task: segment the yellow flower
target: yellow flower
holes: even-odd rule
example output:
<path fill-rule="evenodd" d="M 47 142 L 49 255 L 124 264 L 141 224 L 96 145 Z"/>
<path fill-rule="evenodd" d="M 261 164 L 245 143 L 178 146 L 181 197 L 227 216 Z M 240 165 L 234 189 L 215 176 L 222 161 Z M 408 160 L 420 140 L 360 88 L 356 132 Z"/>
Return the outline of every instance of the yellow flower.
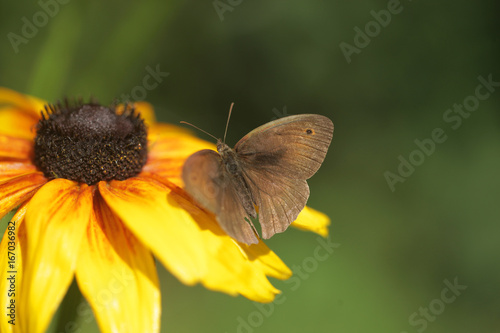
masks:
<path fill-rule="evenodd" d="M 5 332 L 45 332 L 74 276 L 82 293 L 90 304 L 102 332 L 159 332 L 161 310 L 159 285 L 153 255 L 181 281 L 189 286 L 199 283 L 210 289 L 233 295 L 242 295 L 253 301 L 270 302 L 280 292 L 269 283 L 268 277 L 285 279 L 291 276 L 291 271 L 262 241 L 252 246 L 238 243 L 224 233 L 211 213 L 199 207 L 182 189 L 181 170 L 186 157 L 201 149 L 215 149 L 214 145 L 192 136 L 189 131 L 170 125 L 155 122 L 152 107 L 144 102 L 136 102 L 129 108 L 119 106 L 114 110 L 94 104 L 64 105 L 46 107 L 47 102 L 0 87 L 0 218 L 18 206 L 0 244 L 0 307 L 14 315 L 0 320 L 0 331 Z M 325 215 L 306 207 L 294 224 L 299 228 L 327 236 L 329 220 Z M 145 131 L 124 148 L 112 146 L 122 137 L 122 127 L 111 134 L 104 132 L 116 118 L 131 120 L 124 128 L 141 128 Z M 93 139 L 82 146 L 75 146 L 66 132 L 71 130 L 74 135 L 85 135 Z M 84 118 L 103 109 L 113 110 L 107 119 Z M 72 119 L 71 126 L 58 127 L 46 119 L 57 113 L 59 122 L 64 123 Z M 111 150 L 116 158 L 112 161 L 105 151 Z M 58 136 L 58 141 L 48 140 L 49 135 Z M 40 116 L 45 107 L 45 114 L 40 121 Z"/>

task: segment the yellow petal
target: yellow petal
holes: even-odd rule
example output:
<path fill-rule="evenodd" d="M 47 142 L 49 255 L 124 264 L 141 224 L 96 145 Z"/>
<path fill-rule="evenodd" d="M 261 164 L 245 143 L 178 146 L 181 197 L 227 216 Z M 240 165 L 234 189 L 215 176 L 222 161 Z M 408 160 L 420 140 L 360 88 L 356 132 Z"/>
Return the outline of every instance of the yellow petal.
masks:
<path fill-rule="evenodd" d="M 262 241 L 257 244 L 249 245 L 241 243 L 237 243 L 242 249 L 249 260 L 254 261 L 259 264 L 262 269 L 266 275 L 272 277 L 283 280 L 287 279 L 292 276 L 292 271 L 285 265 L 277 255 L 266 246 Z"/>
<path fill-rule="evenodd" d="M 139 112 L 147 125 L 153 124 L 156 120 L 153 106 L 149 103 L 144 101 L 139 101 L 132 103 L 134 108 Z"/>
<path fill-rule="evenodd" d="M 0 133 L 0 159 L 5 160 L 6 158 L 13 159 L 20 159 L 25 160 L 31 158 L 33 151 L 34 144 L 32 139 L 31 140 L 9 136 Z"/>
<path fill-rule="evenodd" d="M 206 271 L 206 264 L 204 260 L 204 249 L 200 246 L 190 246 L 191 243 L 201 244 L 201 240 L 197 227 L 190 219 L 186 219 L 186 212 L 179 208 L 173 208 L 167 204 L 166 197 L 168 190 L 156 182 L 143 180 L 138 178 L 130 178 L 124 181 L 99 182 L 98 186 L 100 193 L 108 205 L 123 221 L 134 234 L 159 257 L 168 269 L 183 282 L 187 284 L 195 284 Z"/>
<path fill-rule="evenodd" d="M 163 136 L 187 135 L 194 137 L 192 130 L 188 128 L 170 124 L 164 123 L 155 123 L 150 126 L 148 130 L 148 135 L 152 142 L 157 141 L 154 139 Z"/>
<path fill-rule="evenodd" d="M 177 206 L 183 208 L 197 224 L 201 233 L 203 244 L 188 244 L 192 246 L 200 246 L 205 249 L 204 253 L 208 268 L 205 275 L 201 279 L 201 283 L 207 288 L 227 293 L 231 295 L 236 295 L 240 294 L 254 301 L 261 302 L 271 302 L 279 291 L 268 281 L 267 276 L 285 279 L 291 276 L 292 272 L 262 241 L 253 245 L 240 244 L 224 233 L 216 221 L 215 217 L 192 203 L 183 193 L 180 188 L 168 194 L 168 200 L 173 207 Z"/>
<path fill-rule="evenodd" d="M 0 161 L 0 183 L 15 177 L 26 174 L 36 172 L 36 168 L 29 159 L 24 161 Z"/>
<path fill-rule="evenodd" d="M 89 302 L 94 311 L 101 332 L 132 332 L 158 332 L 160 327 L 160 314 L 161 308 L 159 287 L 155 264 L 152 255 L 109 209 L 97 193 L 94 210 L 81 247 L 76 272 L 76 276 L 80 290 Z"/>
<path fill-rule="evenodd" d="M 22 94 L 10 89 L 0 87 L 0 106 L 6 105 L 8 106 L 12 106 L 35 117 L 40 117 L 40 112 L 43 108 L 46 102 L 42 100 L 32 96 Z"/>
<path fill-rule="evenodd" d="M 32 140 L 35 136 L 36 132 L 35 128 L 38 121 L 38 117 L 26 112 L 21 112 L 18 108 L 12 107 L 0 107 L 0 133 L 5 135 Z"/>
<path fill-rule="evenodd" d="M 2 277 L 0 280 L 0 307 L 7 314 L 0 321 L 0 331 L 4 333 L 19 332 L 20 324 L 18 318 L 18 311 L 20 303 L 20 299 L 19 295 L 21 291 L 20 287 L 23 274 L 23 254 L 25 253 L 26 237 L 25 225 L 23 221 L 26 209 L 26 205 L 22 205 L 9 223 L 2 240 L 0 244 L 0 268 L 2 271 Z"/>
<path fill-rule="evenodd" d="M 203 149 L 216 149 L 216 144 L 200 139 L 193 135 L 191 131 L 177 126 L 166 124 L 156 124 L 148 130 L 149 154 L 149 158 L 160 159 L 165 159 L 175 157 L 179 155 L 183 156 L 187 155 L 188 156 L 197 151 Z"/>
<path fill-rule="evenodd" d="M 250 299 L 261 302 L 271 302 L 279 291 L 271 285 L 266 275 L 287 279 L 292 274 L 281 260 L 262 243 L 250 247 L 238 244 L 223 232 L 215 220 L 214 216 L 196 206 L 188 199 L 180 188 L 172 191 L 151 180 L 135 178 L 121 182 L 99 183 L 99 190 L 108 204 L 134 234 L 145 243 L 169 270 L 184 283 L 189 284 L 200 282 L 209 289 L 220 291 L 233 295 L 241 294 Z"/>
<path fill-rule="evenodd" d="M 153 106 L 149 103 L 144 101 L 136 101 L 138 102 L 133 102 L 128 105 L 132 106 L 137 112 L 141 114 L 141 116 L 144 120 L 145 124 L 149 126 L 155 123 L 156 121 L 154 110 Z M 124 112 L 124 104 L 120 104 L 116 107 L 116 111 L 119 115 L 120 114 Z"/>
<path fill-rule="evenodd" d="M 27 249 L 25 262 L 25 269 L 22 284 L 23 291 L 20 298 L 19 319 L 24 331 L 36 333 L 45 332 L 54 314 L 66 292 L 73 278 L 81 242 L 88 224 L 92 207 L 93 188 L 86 185 L 79 185 L 75 182 L 63 179 L 55 179 L 46 184 L 33 196 L 28 205 L 25 219 L 27 238 Z"/>
<path fill-rule="evenodd" d="M 16 206 L 25 201 L 41 186 L 47 182 L 47 179 L 39 172 L 34 172 L 36 173 L 26 174 L 12 178 L 0 183 L 0 218 L 1 218 Z"/>
<path fill-rule="evenodd" d="M 148 161 L 142 171 L 152 173 L 168 179 L 178 186 L 182 186 L 182 180 L 181 178 L 182 168 L 186 159 L 192 154 L 203 149 L 216 149 L 214 144 L 197 138 L 188 131 L 172 125 L 160 125 L 155 125 L 150 132 L 148 136 L 149 146 Z"/>
<path fill-rule="evenodd" d="M 324 237 L 327 237 L 329 232 L 328 227 L 330 224 L 330 220 L 328 216 L 318 211 L 306 206 L 301 212 L 295 221 L 291 225 L 299 229 L 314 232 Z"/>

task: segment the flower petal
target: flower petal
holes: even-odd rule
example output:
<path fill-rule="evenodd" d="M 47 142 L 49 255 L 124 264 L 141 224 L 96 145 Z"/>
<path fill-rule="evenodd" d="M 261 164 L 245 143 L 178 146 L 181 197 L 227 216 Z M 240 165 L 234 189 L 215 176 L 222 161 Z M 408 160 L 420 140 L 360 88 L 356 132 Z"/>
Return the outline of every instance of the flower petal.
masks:
<path fill-rule="evenodd" d="M 295 221 L 291 225 L 299 229 L 314 232 L 324 237 L 327 237 L 329 232 L 328 227 L 330 224 L 330 220 L 328 216 L 318 211 L 306 206 L 301 212 Z"/>
<path fill-rule="evenodd" d="M 147 125 L 151 124 L 156 122 L 156 119 L 153 106 L 149 103 L 144 101 L 138 101 L 133 103 L 133 107 L 139 112 Z"/>
<path fill-rule="evenodd" d="M 155 142 L 157 137 L 160 136 L 160 137 L 165 136 L 169 137 L 179 135 L 184 135 L 194 137 L 192 130 L 187 128 L 165 123 L 153 123 L 148 130 L 148 134 L 151 140 L 149 141 Z"/>
<path fill-rule="evenodd" d="M 25 225 L 23 221 L 26 210 L 26 204 L 19 208 L 17 212 L 11 220 L 0 244 L 0 269 L 6 274 L 5 278 L 0 279 L 0 308 L 6 309 L 7 317 L 0 321 L 0 331 L 6 333 L 19 332 L 19 321 L 17 315 L 17 310 L 20 304 L 19 299 L 20 287 L 23 274 L 23 257 L 25 253 L 26 237 Z M 13 311 L 13 316 L 8 315 Z M 11 227 L 15 230 L 10 230 Z M 11 287 L 14 283 L 14 288 Z M 14 309 L 10 309 L 14 306 Z M 8 322 L 12 320 L 12 323 Z"/>
<path fill-rule="evenodd" d="M 178 156 L 179 154 L 188 156 L 197 151 L 203 149 L 211 149 L 216 150 L 216 145 L 212 143 L 193 136 L 191 131 L 177 126 L 165 124 L 154 124 L 148 131 L 148 140 L 150 147 L 149 156 L 155 159 L 164 159 Z"/>
<path fill-rule="evenodd" d="M 150 125 L 155 123 L 156 121 L 154 110 L 153 106 L 149 103 L 144 101 L 139 101 L 128 104 L 131 106 L 138 112 L 142 115 L 141 116 L 144 120 L 146 125 Z M 120 104 L 116 107 L 116 111 L 119 115 L 120 114 L 124 112 L 124 104 Z"/>
<path fill-rule="evenodd" d="M 28 113 L 35 117 L 40 117 L 40 111 L 43 110 L 44 106 L 46 102 L 33 96 L 25 95 L 10 89 L 2 87 L 0 87 L 0 106 L 5 105 L 12 106 L 17 108 L 21 111 Z"/>
<path fill-rule="evenodd" d="M 267 279 L 266 274 L 281 278 L 289 277 L 291 273 L 281 260 L 262 243 L 249 247 L 237 244 L 233 239 L 226 235 L 218 225 L 213 215 L 201 209 L 186 198 L 183 191 L 171 184 L 175 191 L 161 186 L 153 180 L 144 180 L 137 178 L 121 182 L 99 183 L 99 190 L 112 210 L 120 217 L 132 232 L 146 244 L 169 270 L 184 283 L 189 284 L 200 282 L 208 288 L 234 295 L 241 294 L 250 299 L 261 302 L 271 302 L 279 291 L 273 287 Z"/>
<path fill-rule="evenodd" d="M 91 305 L 100 327 L 101 332 L 158 332 L 160 327 L 160 315 L 161 309 L 159 285 L 154 261 L 151 254 L 111 211 L 97 193 L 94 202 L 94 209 L 80 251 L 76 272 L 76 276 L 80 289 Z"/>
<path fill-rule="evenodd" d="M 248 245 L 237 242 L 227 235 L 223 231 L 216 221 L 214 216 L 195 205 L 186 196 L 179 187 L 168 195 L 168 199 L 172 206 L 177 205 L 190 213 L 191 217 L 199 226 L 203 241 L 202 245 L 190 244 L 194 246 L 200 246 L 205 249 L 205 257 L 208 267 L 206 273 L 201 279 L 202 284 L 207 288 L 227 293 L 234 296 L 240 294 L 254 301 L 261 302 L 271 302 L 279 291 L 269 281 L 266 275 L 282 279 L 288 279 L 293 273 L 261 240 L 258 244 Z"/>
<path fill-rule="evenodd" d="M 0 133 L 0 159 L 4 160 L 8 158 L 11 159 L 21 159 L 23 160 L 28 159 L 32 156 L 34 144 L 33 145 L 33 140 L 31 140 L 9 136 Z"/>
<path fill-rule="evenodd" d="M 7 180 L 24 174 L 36 172 L 36 167 L 28 160 L 24 161 L 0 161 L 0 183 L 1 183 Z"/>
<path fill-rule="evenodd" d="M 37 122 L 39 118 L 29 113 L 24 112 L 20 112 L 19 108 L 11 107 L 0 107 L 0 133 L 10 136 L 32 140 L 36 134 L 35 127 Z"/>
<path fill-rule="evenodd" d="M 41 186 L 47 182 L 47 179 L 39 172 L 34 172 L 34 173 L 22 175 L 8 180 L 0 184 L 0 193 L 2 194 L 0 197 L 0 218 L 1 218 L 16 206 L 25 201 Z"/>
<path fill-rule="evenodd" d="M 149 146 L 148 161 L 142 171 L 156 174 L 168 179 L 178 186 L 182 186 L 182 181 L 181 176 L 182 172 L 182 168 L 186 159 L 192 154 L 203 149 L 215 149 L 215 144 L 194 137 L 190 132 L 176 126 L 168 125 L 154 125 L 148 135 Z"/>
<path fill-rule="evenodd" d="M 262 241 L 257 244 L 249 245 L 241 243 L 237 243 L 248 258 L 250 260 L 258 262 L 265 274 L 268 276 L 283 280 L 287 279 L 292 276 L 292 271 L 285 265 L 277 255 L 266 246 Z"/>
<path fill-rule="evenodd" d="M 22 284 L 23 291 L 20 300 L 19 317 L 24 331 L 38 333 L 46 330 L 54 313 L 58 307 L 72 280 L 76 266 L 80 245 L 89 221 L 92 208 L 93 187 L 85 185 L 79 185 L 75 182 L 63 179 L 56 179 L 47 183 L 33 196 L 28 205 L 25 220 L 27 236 L 27 249 L 25 262 L 25 269 Z"/>
<path fill-rule="evenodd" d="M 191 243 L 201 244 L 200 236 L 197 230 L 197 226 L 185 218 L 188 213 L 179 208 L 172 208 L 166 201 L 167 190 L 158 183 L 137 178 L 130 178 L 124 181 L 99 182 L 98 186 L 100 193 L 108 205 L 123 221 L 132 232 L 158 256 L 169 270 L 183 282 L 187 284 L 195 284 L 207 269 L 204 260 L 204 249 L 200 246 L 191 247 Z"/>

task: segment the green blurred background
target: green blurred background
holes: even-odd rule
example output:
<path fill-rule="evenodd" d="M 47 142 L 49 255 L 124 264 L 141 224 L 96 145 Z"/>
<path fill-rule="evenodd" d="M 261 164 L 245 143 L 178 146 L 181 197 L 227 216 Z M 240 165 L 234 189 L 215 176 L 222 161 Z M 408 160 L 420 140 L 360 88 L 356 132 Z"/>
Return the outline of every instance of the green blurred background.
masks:
<path fill-rule="evenodd" d="M 212 1 L 67 1 L 43 21 L 43 5 L 37 2 L 3 1 L 0 6 L 0 85 L 52 101 L 68 96 L 93 96 L 105 104 L 131 93 L 154 104 L 160 122 L 189 121 L 218 136 L 222 136 L 230 103 L 235 102 L 227 141 L 231 145 L 253 128 L 285 114 L 317 113 L 329 116 L 335 123 L 333 143 L 321 169 L 309 182 L 311 189 L 309 205 L 328 214 L 332 218 L 331 241 L 339 245 L 323 262 L 314 259 L 318 236 L 292 229 L 266 242 L 294 271 L 306 264 L 294 282 L 272 281 L 283 293 L 279 304 L 260 308 L 247 299 L 209 291 L 200 286 L 186 287 L 159 266 L 163 302 L 162 332 L 500 332 L 500 204 L 500 143 L 499 86 L 455 129 L 442 118 L 447 109 L 475 94 L 479 75 L 500 82 L 498 6 L 492 1 L 403 1 L 394 8 L 394 1 L 218 1 L 219 7 L 228 9 L 219 16 Z M 442 128 L 447 137 L 403 183 L 399 182 L 392 191 L 383 174 L 389 171 L 397 175 L 400 154 L 406 159 L 418 149 L 414 141 L 428 139 L 435 128 Z M 78 291 L 73 285 L 60 313 L 51 326 L 51 332 L 97 332 L 97 325 L 90 316 L 77 315 Z M 367 23 L 373 37 L 347 59 L 339 46 L 343 42 L 355 46 L 356 27 L 364 31 Z M 455 281 L 468 287 L 447 304 L 440 299 L 447 282 Z M 40 28 L 14 47 L 9 32 L 23 38 L 23 17 L 32 23 L 35 15 Z M 153 90 L 142 89 L 149 68 L 167 73 Z M 369 22 L 389 7 L 399 10 L 385 27 Z M 77 320 L 77 326 L 64 327 L 65 320 Z M 421 312 L 430 307 L 427 317 Z"/>

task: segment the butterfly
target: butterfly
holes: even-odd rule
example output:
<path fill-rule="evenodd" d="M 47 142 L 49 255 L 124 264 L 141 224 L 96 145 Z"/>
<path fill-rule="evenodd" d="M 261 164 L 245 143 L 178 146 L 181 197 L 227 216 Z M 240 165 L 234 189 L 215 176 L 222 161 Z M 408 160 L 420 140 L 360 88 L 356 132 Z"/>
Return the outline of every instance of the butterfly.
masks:
<path fill-rule="evenodd" d="M 259 243 L 258 234 L 251 220 L 258 218 L 261 228 L 262 238 L 267 239 L 278 233 L 283 232 L 297 217 L 306 204 L 310 193 L 306 180 L 317 172 L 324 160 L 332 139 L 334 127 L 332 121 L 325 116 L 313 114 L 300 114 L 274 120 L 255 129 L 243 137 L 232 149 L 223 140 L 217 139 L 217 151 L 206 149 L 192 154 L 184 163 L 182 173 L 185 189 L 201 206 L 214 213 L 221 228 L 233 239 L 246 244 Z"/>

